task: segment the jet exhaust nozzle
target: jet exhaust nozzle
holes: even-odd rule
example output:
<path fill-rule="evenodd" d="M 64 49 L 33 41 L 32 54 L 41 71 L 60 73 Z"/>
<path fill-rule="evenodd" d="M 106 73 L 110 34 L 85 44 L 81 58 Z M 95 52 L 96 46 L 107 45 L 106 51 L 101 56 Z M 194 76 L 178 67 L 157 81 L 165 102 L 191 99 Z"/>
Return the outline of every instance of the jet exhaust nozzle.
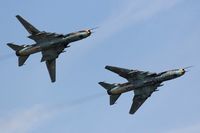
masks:
<path fill-rule="evenodd" d="M 19 51 L 16 51 L 16 54 L 15 52 L 16 56 L 20 56 L 20 55 Z"/>
<path fill-rule="evenodd" d="M 107 93 L 108 95 L 112 95 L 112 94 L 109 89 L 108 91 L 107 89 Z"/>

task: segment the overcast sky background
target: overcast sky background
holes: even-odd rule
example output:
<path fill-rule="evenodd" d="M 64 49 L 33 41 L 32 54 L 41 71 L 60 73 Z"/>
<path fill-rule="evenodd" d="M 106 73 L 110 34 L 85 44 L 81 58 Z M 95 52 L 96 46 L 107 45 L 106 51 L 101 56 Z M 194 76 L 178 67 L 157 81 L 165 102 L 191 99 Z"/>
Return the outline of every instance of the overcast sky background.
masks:
<path fill-rule="evenodd" d="M 86 0 L 82 1 L 78 0 L 45 0 L 41 1 L 37 0 L 31 1 L 23 0 L 19 1 L 13 0 L 0 1 L 0 14 L 1 20 L 0 29 L 0 66 L 1 80 L 0 93 L 0 133 L 81 133 L 120 133 L 124 132 L 147 133 L 200 133 L 200 92 L 199 83 L 200 65 L 199 61 L 200 53 L 200 0 L 152 0 Z M 18 44 L 33 44 L 34 42 L 26 37 L 28 34 L 15 17 L 18 13 L 39 29 L 52 32 L 63 33 L 67 33 L 88 28 L 99 27 L 92 36 L 84 40 L 73 43 L 66 53 L 61 54 L 57 62 L 57 79 L 56 83 L 51 84 L 45 63 L 40 63 L 41 53 L 33 55 L 28 59 L 25 66 L 18 68 L 16 58 L 13 50 L 7 47 L 6 43 L 11 42 Z M 157 72 L 194 65 L 194 67 L 182 77 L 172 81 L 166 82 L 164 86 L 159 88 L 159 92 L 154 93 L 134 115 L 129 115 L 128 112 L 132 102 L 133 93 L 131 92 L 122 95 L 114 106 L 109 106 L 108 96 L 103 88 L 97 84 L 100 80 L 112 83 L 117 82 L 121 83 L 127 81 L 122 78 L 104 69 L 105 65 L 112 65 L 126 68 L 143 70 Z"/>

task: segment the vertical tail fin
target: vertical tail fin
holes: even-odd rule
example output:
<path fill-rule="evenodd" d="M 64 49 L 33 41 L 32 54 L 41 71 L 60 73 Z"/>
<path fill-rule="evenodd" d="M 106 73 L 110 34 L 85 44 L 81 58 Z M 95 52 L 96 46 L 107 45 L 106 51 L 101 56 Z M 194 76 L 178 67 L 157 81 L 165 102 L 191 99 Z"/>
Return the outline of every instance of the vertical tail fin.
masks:
<path fill-rule="evenodd" d="M 20 56 L 17 54 L 19 50 L 23 49 L 25 47 L 21 46 L 11 43 L 6 44 L 12 49 L 15 51 L 16 51 L 16 55 L 18 56 L 18 66 L 22 66 L 28 58 L 29 56 L 30 55 L 24 56 Z"/>

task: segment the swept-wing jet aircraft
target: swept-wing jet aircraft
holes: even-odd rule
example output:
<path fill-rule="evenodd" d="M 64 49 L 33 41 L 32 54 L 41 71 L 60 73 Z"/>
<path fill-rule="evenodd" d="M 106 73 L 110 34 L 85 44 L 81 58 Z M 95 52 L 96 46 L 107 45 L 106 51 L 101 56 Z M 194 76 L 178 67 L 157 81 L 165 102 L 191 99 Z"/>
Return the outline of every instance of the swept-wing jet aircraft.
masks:
<path fill-rule="evenodd" d="M 86 38 L 92 34 L 92 30 L 94 29 L 89 29 L 71 33 L 65 35 L 61 34 L 46 32 L 45 31 L 41 31 L 36 28 L 20 16 L 18 14 L 16 17 L 29 33 L 30 35 L 27 37 L 35 41 L 37 43 L 30 45 L 18 45 L 11 43 L 6 44 L 15 51 L 16 51 L 16 55 L 18 56 L 18 65 L 21 66 L 22 66 L 30 55 L 38 52 L 42 52 L 42 57 L 41 62 L 46 62 L 46 66 L 47 66 L 50 77 L 52 82 L 55 82 L 56 80 L 56 59 L 61 53 L 65 52 L 64 49 L 70 47 L 69 44 L 70 43 L 76 41 L 82 40 L 82 39 Z"/>
<path fill-rule="evenodd" d="M 171 70 L 159 73 L 153 73 L 145 71 L 133 70 L 122 68 L 111 66 L 106 66 L 105 69 L 109 70 L 128 80 L 128 82 L 120 84 L 111 84 L 104 82 L 99 82 L 99 84 L 107 90 L 107 92 L 110 96 L 110 105 L 113 105 L 117 100 L 120 96 L 121 94 L 130 91 L 134 91 L 134 95 L 135 93 L 133 100 L 132 105 L 129 112 L 130 114 L 134 114 L 145 101 L 147 98 L 151 96 L 153 92 L 158 91 L 157 88 L 161 86 L 163 86 L 162 82 L 173 79 L 177 78 L 185 74 L 186 70 L 185 69 L 187 68 L 177 69 Z"/>

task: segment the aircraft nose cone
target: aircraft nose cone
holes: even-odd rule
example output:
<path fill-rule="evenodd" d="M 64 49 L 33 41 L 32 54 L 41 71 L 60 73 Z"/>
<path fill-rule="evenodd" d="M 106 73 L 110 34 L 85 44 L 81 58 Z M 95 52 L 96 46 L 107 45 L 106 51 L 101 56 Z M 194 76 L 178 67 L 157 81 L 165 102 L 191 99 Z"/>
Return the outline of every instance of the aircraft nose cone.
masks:
<path fill-rule="evenodd" d="M 91 33 L 91 30 L 86 30 L 87 34 L 90 35 L 91 35 L 92 31 Z"/>
<path fill-rule="evenodd" d="M 184 69 L 180 69 L 180 71 L 181 75 L 185 74 L 185 70 Z"/>

